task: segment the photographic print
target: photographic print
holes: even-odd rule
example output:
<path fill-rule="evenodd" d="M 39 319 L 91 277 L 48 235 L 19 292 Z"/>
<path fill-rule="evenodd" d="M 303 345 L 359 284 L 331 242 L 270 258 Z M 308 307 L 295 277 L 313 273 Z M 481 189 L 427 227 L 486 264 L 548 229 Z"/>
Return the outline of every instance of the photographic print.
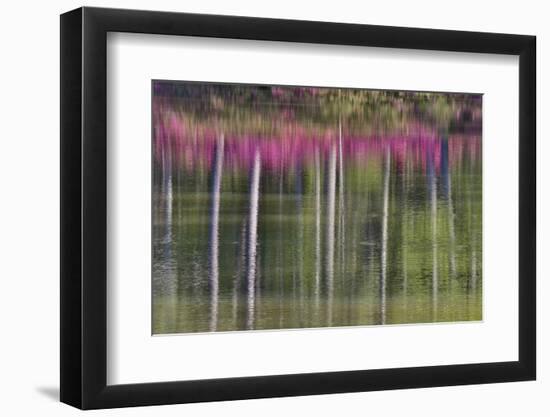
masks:
<path fill-rule="evenodd" d="M 482 94 L 377 90 L 342 88 L 256 85 L 154 80 L 152 84 L 152 334 L 167 334 L 476 321 L 482 320 Z"/>

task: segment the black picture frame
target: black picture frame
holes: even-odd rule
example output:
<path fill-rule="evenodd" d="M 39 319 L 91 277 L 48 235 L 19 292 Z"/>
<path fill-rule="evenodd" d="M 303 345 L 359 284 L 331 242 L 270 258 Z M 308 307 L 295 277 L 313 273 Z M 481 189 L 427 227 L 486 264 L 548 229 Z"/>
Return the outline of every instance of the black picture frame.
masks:
<path fill-rule="evenodd" d="M 534 380 L 536 376 L 536 51 L 536 38 L 531 36 L 349 24 L 242 17 L 94 8 L 84 7 L 61 15 L 61 325 L 61 401 L 82 409 L 89 409 L 290 396 Z M 519 243 L 519 269 L 519 361 L 487 363 L 282 375 L 119 385 L 107 386 L 107 252 L 107 122 L 106 99 L 107 95 L 106 50 L 107 32 L 121 32 L 329 44 L 515 55 L 519 57 Z"/>

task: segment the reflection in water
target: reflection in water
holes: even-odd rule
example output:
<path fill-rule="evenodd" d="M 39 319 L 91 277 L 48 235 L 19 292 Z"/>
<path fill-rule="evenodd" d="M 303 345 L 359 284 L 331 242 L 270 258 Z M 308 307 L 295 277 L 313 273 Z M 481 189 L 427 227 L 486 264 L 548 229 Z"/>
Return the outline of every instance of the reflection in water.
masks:
<path fill-rule="evenodd" d="M 327 316 L 327 326 L 332 326 L 332 320 L 333 295 L 334 287 L 334 239 L 335 235 L 334 231 L 335 225 L 335 206 L 336 172 L 336 146 L 334 143 L 331 147 L 329 155 L 328 180 L 327 215 L 327 245 L 326 264 L 327 286 L 327 305 L 328 309 Z"/>
<path fill-rule="evenodd" d="M 153 333 L 172 333 L 480 320 L 482 308 L 481 227 L 481 96 L 312 88 L 261 87 L 191 83 L 155 82 L 153 102 Z"/>
<path fill-rule="evenodd" d="M 315 295 L 316 311 L 318 311 L 320 299 L 321 266 L 321 182 L 320 159 L 319 149 L 317 149 L 315 153 L 315 230 Z"/>
<path fill-rule="evenodd" d="M 215 162 L 213 168 L 212 206 L 211 209 L 210 253 L 210 283 L 211 299 L 210 330 L 215 331 L 217 326 L 219 280 L 219 226 L 220 193 L 221 187 L 221 181 L 223 165 L 224 141 L 222 135 L 218 141 L 216 148 Z"/>
<path fill-rule="evenodd" d="M 247 257 L 248 261 L 247 274 L 247 300 L 248 304 L 247 313 L 247 329 L 253 329 L 254 321 L 255 304 L 256 282 L 256 262 L 257 240 L 258 207 L 259 197 L 260 169 L 260 155 L 257 149 L 254 154 L 254 159 L 250 191 L 249 231 L 248 238 L 248 253 Z"/>
<path fill-rule="evenodd" d="M 449 256 L 451 280 L 451 286 L 456 275 L 456 258 L 454 217 L 452 196 L 451 175 L 449 168 L 448 143 L 447 137 L 442 141 L 441 170 L 442 183 L 444 184 L 443 194 L 447 196 L 447 206 L 449 234 Z"/>
<path fill-rule="evenodd" d="M 342 124 L 340 119 L 339 122 L 339 137 L 338 146 L 339 182 L 339 194 L 338 227 L 339 225 L 338 231 L 339 239 L 338 237 L 339 246 L 338 250 L 340 255 L 339 263 L 341 267 L 340 274 L 344 274 L 345 256 L 345 222 L 344 199 L 344 172 L 343 168 L 344 160 L 343 162 L 342 141 Z"/>
<path fill-rule="evenodd" d="M 387 270 L 387 258 L 388 228 L 389 194 L 390 161 L 390 154 L 388 149 L 384 152 L 386 154 L 384 166 L 383 204 L 382 225 L 381 259 L 380 276 L 380 324 L 386 324 L 386 292 Z"/>
<path fill-rule="evenodd" d="M 433 258 L 432 263 L 432 303 L 433 321 L 437 321 L 438 275 L 438 256 L 437 233 L 437 203 L 436 176 L 434 170 L 434 160 L 433 151 L 430 146 L 429 152 L 428 163 L 429 168 L 428 171 L 428 177 L 430 180 L 430 190 L 431 212 L 432 245 L 432 254 Z"/>

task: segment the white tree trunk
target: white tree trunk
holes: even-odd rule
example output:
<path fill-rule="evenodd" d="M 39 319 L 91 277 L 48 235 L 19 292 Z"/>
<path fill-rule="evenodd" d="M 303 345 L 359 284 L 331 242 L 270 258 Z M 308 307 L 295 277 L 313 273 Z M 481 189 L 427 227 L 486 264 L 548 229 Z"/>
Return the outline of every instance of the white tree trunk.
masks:
<path fill-rule="evenodd" d="M 217 142 L 213 176 L 213 182 L 211 202 L 211 216 L 210 239 L 210 262 L 209 277 L 211 294 L 210 307 L 210 331 L 217 331 L 218 313 L 219 281 L 219 216 L 221 188 L 221 182 L 223 171 L 224 145 L 224 138 L 222 134 Z"/>
<path fill-rule="evenodd" d="M 386 324 L 386 296 L 387 274 L 387 257 L 388 235 L 389 198 L 389 189 L 390 167 L 391 162 L 389 146 L 386 150 L 384 171 L 383 204 L 382 231 L 381 254 L 380 283 L 380 318 L 381 324 Z"/>
<path fill-rule="evenodd" d="M 403 278 L 403 299 L 404 311 L 407 312 L 408 302 L 408 255 L 407 251 L 408 245 L 408 229 L 409 225 L 408 200 L 409 172 L 409 160 L 407 159 L 404 172 L 402 177 L 403 189 L 403 197 L 405 200 L 403 205 L 402 224 L 402 256 Z"/>
<path fill-rule="evenodd" d="M 431 209 L 432 231 L 432 299 L 433 321 L 437 321 L 438 297 L 438 256 L 437 233 L 437 185 L 435 167 L 434 165 L 431 181 Z M 432 159 L 433 155 L 431 155 Z"/>
<path fill-rule="evenodd" d="M 336 146 L 332 145 L 329 156 L 328 189 L 327 225 L 327 232 L 326 236 L 327 244 L 327 257 L 326 262 L 327 284 L 327 322 L 328 326 L 332 326 L 334 274 L 334 248 L 335 226 L 335 211 L 336 189 Z"/>
<path fill-rule="evenodd" d="M 340 118 L 339 127 L 339 152 L 338 150 L 339 158 L 339 212 L 338 210 L 339 216 L 339 243 L 339 250 L 340 258 L 339 256 L 340 268 L 342 275 L 345 267 L 345 227 L 344 204 L 344 179 L 343 156 L 343 152 L 342 143 L 343 139 L 342 130 L 342 123 Z"/>
<path fill-rule="evenodd" d="M 253 329 L 255 316 L 255 298 L 256 276 L 256 263 L 257 241 L 257 227 L 258 219 L 259 197 L 260 172 L 261 168 L 261 162 L 259 150 L 256 150 L 251 180 L 250 197 L 249 227 L 248 246 L 247 290 L 247 299 L 248 303 L 247 316 L 247 329 Z"/>
<path fill-rule="evenodd" d="M 315 170 L 316 210 L 316 218 L 315 259 L 315 297 L 317 310 L 319 306 L 320 292 L 321 266 L 321 181 L 320 158 L 319 151 L 317 148 L 315 156 Z"/>

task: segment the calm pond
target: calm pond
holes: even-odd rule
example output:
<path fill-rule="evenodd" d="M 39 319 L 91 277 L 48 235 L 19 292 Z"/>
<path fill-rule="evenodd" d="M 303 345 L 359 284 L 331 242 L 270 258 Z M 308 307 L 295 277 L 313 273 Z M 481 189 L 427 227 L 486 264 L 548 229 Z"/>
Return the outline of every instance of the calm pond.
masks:
<path fill-rule="evenodd" d="M 167 82 L 153 82 L 153 299 L 153 334 L 462 321 L 482 320 L 482 161 L 481 96 L 332 89 L 265 87 Z"/>

